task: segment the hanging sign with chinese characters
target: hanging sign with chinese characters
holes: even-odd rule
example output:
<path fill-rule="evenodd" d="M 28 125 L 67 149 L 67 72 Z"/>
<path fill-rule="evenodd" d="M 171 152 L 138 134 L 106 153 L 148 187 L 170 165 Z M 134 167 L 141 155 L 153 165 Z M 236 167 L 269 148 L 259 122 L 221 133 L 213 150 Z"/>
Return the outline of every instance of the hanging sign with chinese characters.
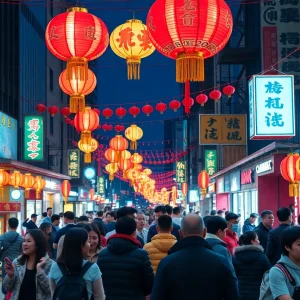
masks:
<path fill-rule="evenodd" d="M 205 150 L 205 168 L 209 176 L 210 176 L 214 175 L 217 171 L 217 151 L 215 150 Z"/>
<path fill-rule="evenodd" d="M 0 205 L 0 212 L 21 212 L 21 203 L 17 202 L 12 202 L 14 203 L 8 202 L 1 202 Z"/>
<path fill-rule="evenodd" d="M 105 177 L 103 176 L 99 176 L 97 179 L 97 194 L 103 196 L 105 196 Z"/>
<path fill-rule="evenodd" d="M 250 139 L 287 139 L 295 136 L 295 119 L 294 96 L 294 83 L 292 75 L 255 75 L 249 82 L 249 99 Z"/>
<path fill-rule="evenodd" d="M 43 152 L 44 148 L 43 141 L 44 140 L 43 135 L 43 117 L 41 116 L 25 116 L 24 121 L 24 160 L 37 161 L 39 161 L 43 160 Z"/>
<path fill-rule="evenodd" d="M 77 149 L 71 149 L 73 150 L 68 150 L 68 175 L 72 178 L 79 178 L 80 176 L 80 151 Z"/>
<path fill-rule="evenodd" d="M 186 162 L 182 161 L 178 161 L 180 162 L 176 162 L 176 182 L 179 183 L 185 183 L 186 181 Z"/>
<path fill-rule="evenodd" d="M 200 115 L 200 144 L 213 145 L 246 145 L 246 120 L 245 115 Z"/>

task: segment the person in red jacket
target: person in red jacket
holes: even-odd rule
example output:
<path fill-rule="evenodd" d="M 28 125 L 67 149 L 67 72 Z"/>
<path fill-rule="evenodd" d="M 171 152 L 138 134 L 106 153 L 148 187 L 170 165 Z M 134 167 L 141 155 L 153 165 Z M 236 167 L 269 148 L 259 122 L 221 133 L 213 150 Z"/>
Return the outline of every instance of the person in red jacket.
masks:
<path fill-rule="evenodd" d="M 238 246 L 238 236 L 237 232 L 238 232 L 240 217 L 236 214 L 231 212 L 227 214 L 225 218 L 227 222 L 227 227 L 226 234 L 224 238 L 224 242 L 227 244 L 227 248 L 231 254 L 232 256 L 233 254 L 233 249 Z"/>

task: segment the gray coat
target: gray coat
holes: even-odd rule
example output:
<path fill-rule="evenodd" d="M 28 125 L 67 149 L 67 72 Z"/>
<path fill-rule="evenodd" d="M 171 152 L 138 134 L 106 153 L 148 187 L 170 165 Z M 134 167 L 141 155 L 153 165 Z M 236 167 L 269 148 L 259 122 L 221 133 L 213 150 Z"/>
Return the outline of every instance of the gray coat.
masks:
<path fill-rule="evenodd" d="M 23 239 L 17 232 L 13 231 L 8 231 L 8 232 L 1 235 L 0 238 L 0 248 L 4 247 L 6 250 L 2 251 L 0 259 L 3 263 L 4 257 L 7 257 L 12 261 L 20 255 L 22 247 Z"/>
<path fill-rule="evenodd" d="M 21 287 L 25 275 L 26 269 L 26 261 L 24 265 L 22 265 L 19 263 L 18 259 L 13 260 L 14 271 L 14 277 L 11 279 L 6 275 L 3 281 L 3 285 L 5 290 L 12 293 L 11 300 L 18 300 Z M 51 300 L 51 294 L 48 275 L 50 271 L 51 266 L 53 262 L 51 259 L 47 258 L 46 263 L 43 268 L 43 272 L 36 275 L 36 300 Z"/>

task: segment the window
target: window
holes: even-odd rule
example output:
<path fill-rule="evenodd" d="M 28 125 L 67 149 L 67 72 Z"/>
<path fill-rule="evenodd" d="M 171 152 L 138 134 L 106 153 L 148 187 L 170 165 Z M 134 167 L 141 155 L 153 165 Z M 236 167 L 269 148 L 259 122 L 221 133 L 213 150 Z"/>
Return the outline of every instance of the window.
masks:
<path fill-rule="evenodd" d="M 53 135 L 54 133 L 54 117 L 50 117 L 50 134 Z"/>
<path fill-rule="evenodd" d="M 53 82 L 53 71 L 50 67 L 49 72 L 49 86 L 51 91 L 53 91 L 53 85 L 54 87 Z"/>

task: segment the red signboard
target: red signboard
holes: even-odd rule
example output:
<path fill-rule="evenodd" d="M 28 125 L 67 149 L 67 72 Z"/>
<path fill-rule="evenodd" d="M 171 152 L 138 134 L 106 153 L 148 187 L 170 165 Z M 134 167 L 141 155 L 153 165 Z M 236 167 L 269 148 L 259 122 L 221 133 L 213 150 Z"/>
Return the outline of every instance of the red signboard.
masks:
<path fill-rule="evenodd" d="M 15 202 L 0 202 L 0 212 L 21 212 L 21 203 Z"/>
<path fill-rule="evenodd" d="M 250 184 L 254 182 L 253 173 L 253 172 L 250 168 L 249 170 L 243 171 L 241 174 L 241 183 L 242 185 L 249 184 Z"/>

